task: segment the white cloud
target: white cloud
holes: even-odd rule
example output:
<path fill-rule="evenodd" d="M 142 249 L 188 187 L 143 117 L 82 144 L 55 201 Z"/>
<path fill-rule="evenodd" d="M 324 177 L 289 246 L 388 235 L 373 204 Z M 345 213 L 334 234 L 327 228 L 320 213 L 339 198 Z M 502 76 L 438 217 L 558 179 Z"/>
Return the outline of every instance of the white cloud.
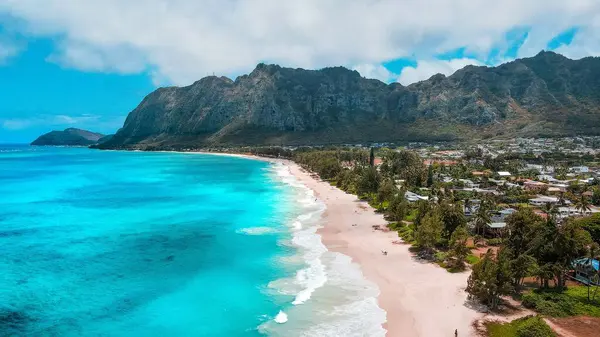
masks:
<path fill-rule="evenodd" d="M 69 116 L 67 115 L 42 115 L 29 118 L 15 118 L 1 119 L 0 121 L 3 128 L 7 130 L 21 130 L 39 126 L 46 126 L 50 127 L 57 126 L 65 126 L 82 125 L 88 123 L 96 123 L 100 118 L 100 116 L 92 115 Z"/>
<path fill-rule="evenodd" d="M 292 1 L 270 0 L 114 0 L 92 1 L 70 0 L 0 0 L 0 14 L 7 14 L 24 23 L 22 33 L 34 36 L 49 36 L 60 42 L 59 47 L 49 59 L 63 66 L 86 70 L 128 73 L 147 71 L 161 82 L 165 79 L 176 84 L 187 84 L 210 73 L 229 75 L 248 72 L 260 61 L 279 63 L 286 66 L 314 68 L 335 65 L 362 67 L 365 76 L 384 78 L 387 74 L 376 66 L 372 70 L 356 65 L 376 64 L 402 57 L 413 57 L 419 60 L 433 59 L 436 54 L 464 47 L 469 54 L 480 60 L 505 39 L 506 32 L 516 27 L 532 27 L 532 32 L 524 45 L 524 54 L 537 53 L 557 33 L 573 26 L 592 27 L 599 19 L 600 1 L 594 0 L 502 0 L 377 0 L 314 0 Z M 582 49 L 579 53 L 599 51 Z"/>
<path fill-rule="evenodd" d="M 382 65 L 372 64 L 362 64 L 353 67 L 353 70 L 357 71 L 364 77 L 372 79 L 377 79 L 384 82 L 388 82 L 398 75 L 391 72 L 386 68 Z"/>
<path fill-rule="evenodd" d="M 423 80 L 427 79 L 436 74 L 440 73 L 448 76 L 452 74 L 456 71 L 468 65 L 482 65 L 481 62 L 474 59 L 464 58 L 459 59 L 445 60 L 427 60 L 419 61 L 415 67 L 407 67 L 403 69 L 397 81 L 404 85 L 408 85 Z"/>

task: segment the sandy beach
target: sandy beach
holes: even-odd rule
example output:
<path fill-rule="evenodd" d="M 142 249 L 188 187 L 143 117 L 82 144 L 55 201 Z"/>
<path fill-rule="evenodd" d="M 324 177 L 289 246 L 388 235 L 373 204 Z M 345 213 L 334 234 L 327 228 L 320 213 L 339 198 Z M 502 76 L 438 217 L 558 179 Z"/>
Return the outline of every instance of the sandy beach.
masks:
<path fill-rule="evenodd" d="M 381 308 L 387 312 L 387 321 L 384 326 L 389 337 L 432 337 L 453 336 L 456 328 L 459 336 L 475 336 L 472 322 L 484 316 L 465 305 L 468 296 L 464 290 L 469 272 L 452 274 L 433 264 L 420 261 L 409 252 L 408 245 L 392 243 L 400 239 L 395 232 L 385 232 L 373 230 L 372 225 L 385 225 L 386 221 L 366 203 L 358 200 L 356 196 L 348 194 L 326 183 L 315 179 L 293 162 L 283 161 L 298 180 L 313 190 L 326 205 L 327 209 L 324 215 L 324 226 L 320 231 L 323 242 L 329 250 L 338 252 L 350 256 L 354 262 L 359 264 L 366 278 L 375 283 L 381 289 L 378 301 Z M 387 255 L 382 255 L 382 250 L 388 251 Z"/>

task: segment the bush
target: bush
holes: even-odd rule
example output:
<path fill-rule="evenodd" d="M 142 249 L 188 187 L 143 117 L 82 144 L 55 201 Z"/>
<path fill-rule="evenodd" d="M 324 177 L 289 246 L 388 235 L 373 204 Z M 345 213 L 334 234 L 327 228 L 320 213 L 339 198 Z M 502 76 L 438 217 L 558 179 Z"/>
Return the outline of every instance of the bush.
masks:
<path fill-rule="evenodd" d="M 530 317 L 519 323 L 516 332 L 516 337 L 544 337 L 557 336 L 548 325 L 544 322 L 542 318 L 538 317 Z"/>
<path fill-rule="evenodd" d="M 521 318 L 508 323 L 503 323 L 491 322 L 486 324 L 487 330 L 490 337 L 552 337 L 556 335 L 546 323 L 541 318 L 534 316 L 529 316 L 527 317 Z"/>
<path fill-rule="evenodd" d="M 495 238 L 487 240 L 487 244 L 491 246 L 500 246 L 503 242 L 504 241 L 500 238 Z"/>
<path fill-rule="evenodd" d="M 445 252 L 436 252 L 435 255 L 435 262 L 440 263 L 441 263 L 445 262 L 448 256 L 449 255 Z"/>

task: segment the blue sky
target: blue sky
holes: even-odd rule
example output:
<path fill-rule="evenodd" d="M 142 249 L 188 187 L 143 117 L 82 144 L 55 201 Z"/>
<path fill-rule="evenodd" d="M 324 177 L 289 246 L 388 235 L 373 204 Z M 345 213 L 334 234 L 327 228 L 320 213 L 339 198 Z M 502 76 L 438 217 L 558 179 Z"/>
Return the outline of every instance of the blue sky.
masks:
<path fill-rule="evenodd" d="M 88 2 L 72 0 L 45 0 L 42 6 L 38 0 L 3 0 L 0 6 L 0 142 L 29 142 L 42 133 L 68 127 L 78 127 L 105 133 L 115 132 L 122 124 L 126 116 L 147 93 L 162 85 L 186 85 L 211 73 L 233 77 L 251 71 L 258 62 L 270 62 L 293 67 L 316 68 L 341 65 L 358 70 L 363 76 L 407 84 L 427 78 L 438 72 L 448 75 L 469 64 L 494 66 L 517 58 L 533 56 L 543 49 L 555 50 L 573 58 L 600 55 L 600 37 L 596 26 L 600 19 L 600 1 L 582 0 L 575 5 L 568 1 L 546 0 L 517 1 L 459 0 L 381 0 L 377 2 L 362 0 L 350 3 L 339 0 L 281 2 L 273 0 L 194 1 L 190 0 L 145 0 Z"/>

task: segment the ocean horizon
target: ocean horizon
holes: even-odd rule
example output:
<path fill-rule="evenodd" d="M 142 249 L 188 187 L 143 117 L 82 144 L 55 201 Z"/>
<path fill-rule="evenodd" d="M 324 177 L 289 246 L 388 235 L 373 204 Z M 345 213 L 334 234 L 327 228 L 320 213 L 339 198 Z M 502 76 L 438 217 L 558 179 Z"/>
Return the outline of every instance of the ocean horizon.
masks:
<path fill-rule="evenodd" d="M 365 280 L 357 266 L 346 256 L 327 251 L 317 234 L 324 206 L 312 192 L 294 179 L 284 165 L 249 159 L 205 154 L 108 151 L 62 147 L 36 147 L 2 144 L 0 149 L 0 250 L 3 275 L 0 282 L 0 335 L 15 336 L 262 336 L 338 336 L 342 330 L 345 336 L 382 336 L 385 315 L 376 304 L 377 289 Z"/>

